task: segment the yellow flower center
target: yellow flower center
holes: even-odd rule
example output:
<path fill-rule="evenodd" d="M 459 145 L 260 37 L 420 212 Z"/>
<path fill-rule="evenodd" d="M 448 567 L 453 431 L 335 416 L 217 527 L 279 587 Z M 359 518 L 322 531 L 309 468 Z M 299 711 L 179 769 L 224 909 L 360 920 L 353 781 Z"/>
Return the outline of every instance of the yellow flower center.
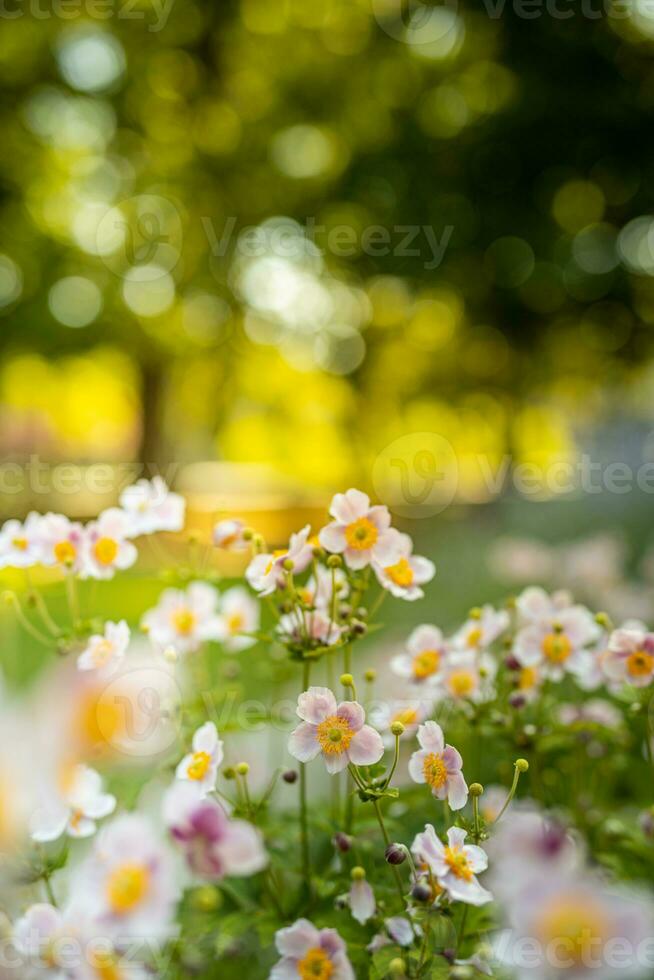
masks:
<path fill-rule="evenodd" d="M 194 753 L 190 762 L 187 768 L 187 775 L 192 780 L 201 781 L 205 776 L 211 763 L 211 758 L 209 754 L 203 751 L 199 751 Z"/>
<path fill-rule="evenodd" d="M 267 575 L 272 571 L 275 561 L 288 553 L 286 549 L 278 549 L 272 552 L 271 558 L 266 567 L 264 574 Z"/>
<path fill-rule="evenodd" d="M 77 550 L 70 540 L 63 540 L 55 543 L 53 550 L 55 558 L 59 564 L 66 564 L 74 561 L 77 555 Z"/>
<path fill-rule="evenodd" d="M 112 911 L 117 915 L 124 915 L 134 910 L 145 898 L 150 888 L 150 872 L 144 865 L 133 863 L 126 863 L 116 868 L 109 877 L 107 884 L 107 897 Z"/>
<path fill-rule="evenodd" d="M 299 976 L 304 980 L 329 980 L 333 973 L 334 969 L 333 964 L 326 953 L 322 949 L 316 948 L 312 948 L 307 953 L 303 959 L 298 962 L 297 967 Z"/>
<path fill-rule="evenodd" d="M 654 672 L 654 656 L 647 651 L 643 650 L 638 650 L 630 655 L 627 659 L 626 665 L 628 674 L 633 677 L 644 677 Z"/>
<path fill-rule="evenodd" d="M 565 662 L 572 652 L 572 644 L 566 635 L 561 632 L 554 631 L 546 635 L 542 642 L 542 650 L 545 657 L 551 662 L 557 664 Z"/>
<path fill-rule="evenodd" d="M 408 727 L 416 724 L 418 719 L 418 714 L 416 710 L 411 708 L 407 708 L 400 711 L 391 718 L 391 724 L 399 722 L 406 727 Z"/>
<path fill-rule="evenodd" d="M 104 666 L 111 657 L 114 651 L 114 646 L 109 640 L 103 639 L 93 648 L 93 661 L 96 666 Z"/>
<path fill-rule="evenodd" d="M 341 754 L 347 750 L 355 733 L 346 718 L 335 715 L 329 717 L 317 726 L 317 738 L 324 754 Z"/>
<path fill-rule="evenodd" d="M 469 632 L 467 636 L 467 642 L 468 646 L 472 647 L 476 647 L 480 642 L 482 638 L 483 634 L 481 627 L 473 627 Z"/>
<path fill-rule="evenodd" d="M 473 873 L 470 867 L 466 856 L 462 849 L 458 848 L 453 848 L 449 846 L 445 848 L 445 861 L 451 871 L 456 877 L 465 881 L 470 881 L 473 877 Z"/>
<path fill-rule="evenodd" d="M 602 910 L 594 906 L 586 898 L 572 898 L 563 900 L 546 909 L 540 923 L 538 934 L 545 946 L 551 945 L 553 954 L 560 960 L 572 960 L 575 965 L 593 965 L 598 955 L 598 946 L 606 940 L 608 923 Z"/>
<path fill-rule="evenodd" d="M 118 552 L 118 544 L 113 538 L 105 537 L 101 537 L 96 542 L 93 549 L 94 555 L 99 564 L 107 566 L 111 565 L 116 559 Z"/>
<path fill-rule="evenodd" d="M 243 628 L 245 624 L 245 616 L 241 613 L 233 613 L 227 617 L 227 624 L 228 630 L 232 635 L 240 632 Z"/>
<path fill-rule="evenodd" d="M 12 544 L 15 549 L 22 551 L 26 551 L 28 547 L 28 542 L 27 538 L 23 537 L 17 537 L 12 540 Z"/>
<path fill-rule="evenodd" d="M 124 973 L 119 964 L 118 958 L 113 954 L 98 951 L 93 955 L 91 965 L 98 980 L 122 980 Z"/>
<path fill-rule="evenodd" d="M 474 691 L 476 684 L 476 678 L 474 672 L 467 670 L 458 670 L 449 675 L 448 682 L 450 692 L 456 697 L 465 697 L 469 695 Z"/>
<path fill-rule="evenodd" d="M 407 588 L 412 585 L 414 578 L 414 573 L 407 559 L 402 557 L 396 564 L 385 568 L 385 571 L 389 578 L 397 585 L 401 587 Z"/>
<path fill-rule="evenodd" d="M 413 659 L 413 672 L 416 679 L 422 680 L 436 673 L 440 664 L 440 653 L 435 650 L 425 650 L 417 654 Z"/>
<path fill-rule="evenodd" d="M 185 607 L 177 610 L 172 614 L 172 621 L 175 631 L 181 636 L 189 636 L 193 631 L 197 622 L 197 618 L 192 611 Z"/>
<path fill-rule="evenodd" d="M 519 672 L 518 686 L 520 690 L 529 690 L 535 686 L 538 679 L 538 673 L 535 667 L 523 667 Z"/>
<path fill-rule="evenodd" d="M 447 769 L 445 764 L 441 755 L 433 753 L 429 753 L 424 760 L 423 765 L 423 773 L 428 784 L 434 789 L 439 789 L 447 782 Z"/>
<path fill-rule="evenodd" d="M 362 517 L 347 525 L 345 529 L 345 535 L 348 546 L 356 550 L 367 550 L 373 547 L 377 540 L 379 535 L 377 527 L 367 517 Z"/>

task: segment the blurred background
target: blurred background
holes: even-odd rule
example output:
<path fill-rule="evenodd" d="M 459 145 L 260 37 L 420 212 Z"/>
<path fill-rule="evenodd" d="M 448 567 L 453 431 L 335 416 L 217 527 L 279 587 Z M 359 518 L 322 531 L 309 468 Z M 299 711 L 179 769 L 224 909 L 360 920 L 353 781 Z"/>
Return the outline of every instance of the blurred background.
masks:
<path fill-rule="evenodd" d="M 398 519 L 456 518 L 477 554 L 484 531 L 535 531 L 546 540 L 625 526 L 642 552 L 654 479 L 654 130 L 654 10 L 647 0 L 542 0 L 412 4 L 403 0 L 227 0 L 219 5 L 177 0 L 9 0 L 3 5 L 0 62 L 3 150 L 0 161 L 0 472 L 4 515 L 53 508 L 86 518 L 116 499 L 118 489 L 137 475 L 160 471 L 185 493 L 202 521 L 219 512 L 322 514 L 333 490 L 359 484 L 392 506 Z M 619 461 L 632 468 L 629 492 L 605 486 L 604 467 Z M 587 456 L 598 466 L 599 489 L 579 488 L 578 462 Z M 535 485 L 527 492 L 510 478 L 516 466 L 536 467 Z M 109 464 L 100 490 L 93 466 Z M 93 474 L 74 487 L 74 475 Z"/>

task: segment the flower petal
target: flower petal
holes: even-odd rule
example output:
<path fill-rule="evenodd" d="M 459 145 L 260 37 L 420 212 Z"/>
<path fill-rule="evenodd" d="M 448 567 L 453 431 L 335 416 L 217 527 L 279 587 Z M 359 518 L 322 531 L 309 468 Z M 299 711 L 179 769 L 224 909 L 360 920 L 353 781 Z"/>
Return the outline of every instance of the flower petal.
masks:
<path fill-rule="evenodd" d="M 311 687 L 300 695 L 298 699 L 297 713 L 300 718 L 314 725 L 318 725 L 327 718 L 336 714 L 337 706 L 335 696 L 329 688 L 321 687 Z"/>
<path fill-rule="evenodd" d="M 316 734 L 316 726 L 303 722 L 290 734 L 288 744 L 288 749 L 291 755 L 299 761 L 305 763 L 315 759 L 321 750 Z"/>
<path fill-rule="evenodd" d="M 361 705 L 354 701 L 347 701 L 338 705 L 337 714 L 339 717 L 344 718 L 355 732 L 359 731 L 365 723 L 365 712 Z"/>
<path fill-rule="evenodd" d="M 428 721 L 419 727 L 417 738 L 421 747 L 429 752 L 439 755 L 443 753 L 445 745 L 443 732 L 441 726 L 433 721 Z"/>
<path fill-rule="evenodd" d="M 379 761 L 382 757 L 384 753 L 384 747 L 381 735 L 369 725 L 363 725 L 361 729 L 355 734 L 350 743 L 347 753 L 351 762 L 357 765 L 372 765 Z"/>

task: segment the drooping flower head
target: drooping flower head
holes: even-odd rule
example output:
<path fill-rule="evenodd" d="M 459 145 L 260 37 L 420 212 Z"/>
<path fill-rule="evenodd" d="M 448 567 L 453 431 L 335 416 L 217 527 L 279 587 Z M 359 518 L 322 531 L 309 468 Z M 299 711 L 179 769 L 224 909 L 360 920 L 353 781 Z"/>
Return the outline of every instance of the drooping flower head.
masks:
<path fill-rule="evenodd" d="M 141 479 L 121 492 L 119 502 L 128 519 L 129 536 L 133 537 L 163 531 L 181 531 L 184 526 L 186 503 L 181 495 L 171 492 L 162 477 L 156 476 L 151 480 Z"/>
<path fill-rule="evenodd" d="M 468 798 L 468 788 L 462 772 L 463 763 L 460 753 L 453 747 L 445 744 L 443 732 L 440 726 L 434 721 L 428 721 L 418 728 L 418 742 L 422 748 L 412 754 L 409 764 L 409 773 L 416 783 L 429 785 L 433 795 L 438 799 L 443 800 L 447 799 L 451 810 L 458 810 L 464 807 Z"/>
<path fill-rule="evenodd" d="M 436 569 L 432 561 L 424 557 L 413 555 L 413 543 L 409 535 L 400 533 L 397 541 L 400 552 L 399 559 L 388 565 L 382 565 L 373 561 L 373 566 L 378 582 L 394 596 L 409 601 L 414 601 L 423 597 L 424 593 L 421 587 L 434 577 Z"/>
<path fill-rule="evenodd" d="M 369 497 L 359 490 L 349 489 L 346 493 L 334 495 L 329 511 L 334 520 L 319 532 L 320 544 L 329 552 L 342 554 L 347 565 L 354 570 L 359 570 L 373 563 L 383 568 L 393 567 L 402 557 L 402 536 L 390 526 L 391 521 L 388 508 L 380 505 L 371 506 Z"/>
<path fill-rule="evenodd" d="M 337 704 L 334 694 L 328 688 L 312 687 L 298 697 L 297 714 L 303 721 L 291 734 L 289 741 L 289 751 L 299 761 L 307 763 L 321 754 L 328 771 L 333 774 L 341 771 L 351 763 L 362 766 L 371 765 L 379 761 L 384 753 L 382 737 L 370 726 L 365 724 L 365 711 L 357 702 L 344 702 Z"/>
<path fill-rule="evenodd" d="M 219 738 L 215 724 L 209 721 L 200 727 L 193 736 L 192 745 L 193 751 L 185 756 L 178 765 L 176 771 L 177 779 L 193 782 L 200 793 L 204 795 L 215 788 L 218 770 L 224 758 L 223 743 Z"/>
<path fill-rule="evenodd" d="M 484 905 L 491 901 L 493 896 L 477 880 L 476 875 L 487 868 L 488 860 L 485 851 L 477 845 L 465 845 L 466 831 L 460 828 L 450 828 L 447 833 L 447 844 L 443 844 L 432 826 L 427 824 L 424 831 L 417 835 L 412 846 L 412 852 L 417 864 L 426 864 L 440 887 L 444 889 L 451 900 L 477 906 Z"/>
<path fill-rule="evenodd" d="M 273 968 L 269 976 L 269 980 L 288 980 L 293 977 L 302 980 L 354 980 L 355 975 L 347 955 L 346 945 L 335 929 L 318 929 L 306 919 L 299 919 L 291 926 L 280 930 L 276 933 L 275 940 L 277 949 L 282 958 Z"/>

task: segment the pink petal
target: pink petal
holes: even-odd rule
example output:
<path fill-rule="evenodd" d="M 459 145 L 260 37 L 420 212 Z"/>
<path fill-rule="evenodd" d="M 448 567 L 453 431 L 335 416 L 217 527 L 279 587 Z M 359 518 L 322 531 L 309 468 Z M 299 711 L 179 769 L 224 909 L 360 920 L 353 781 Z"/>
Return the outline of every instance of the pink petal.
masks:
<path fill-rule="evenodd" d="M 343 752 L 339 753 L 329 754 L 323 753 L 323 759 L 328 773 L 332 775 L 342 771 L 348 766 L 349 760 L 347 752 Z"/>
<path fill-rule="evenodd" d="M 452 746 L 446 744 L 443 754 L 443 760 L 449 773 L 451 774 L 462 769 L 463 761 L 460 752 Z"/>
<path fill-rule="evenodd" d="M 442 728 L 435 721 L 428 721 L 419 727 L 418 734 L 418 741 L 422 748 L 432 753 L 439 755 L 443 753 L 445 745 Z"/>
<path fill-rule="evenodd" d="M 448 800 L 451 810 L 456 811 L 462 809 L 466 804 L 468 797 L 468 788 L 463 775 L 459 772 L 449 777 L 447 781 L 448 787 Z"/>
<path fill-rule="evenodd" d="M 298 761 L 306 763 L 316 758 L 320 751 L 320 745 L 316 736 L 316 726 L 303 722 L 290 734 L 288 744 L 288 750 Z"/>
<path fill-rule="evenodd" d="M 351 488 L 344 494 L 336 494 L 332 501 L 330 512 L 338 521 L 345 524 L 349 524 L 361 517 L 366 516 L 370 508 L 370 501 L 368 496 L 361 491 Z"/>
<path fill-rule="evenodd" d="M 424 761 L 430 753 L 425 750 L 420 750 L 413 753 L 408 764 L 408 771 L 413 781 L 420 784 L 426 783 L 426 779 L 424 773 Z"/>
<path fill-rule="evenodd" d="M 424 557 L 418 556 L 410 558 L 410 565 L 414 573 L 414 582 L 419 585 L 424 584 L 430 581 L 434 578 L 436 571 L 436 566 L 432 561 Z"/>
<path fill-rule="evenodd" d="M 314 725 L 318 725 L 327 718 L 336 714 L 337 706 L 335 696 L 329 688 L 321 687 L 310 687 L 307 691 L 301 694 L 298 699 L 297 713 L 300 718 Z"/>
<path fill-rule="evenodd" d="M 458 848 L 463 847 L 465 840 L 467 836 L 467 832 L 463 828 L 452 827 L 447 832 L 448 845 L 453 848 Z"/>
<path fill-rule="evenodd" d="M 365 721 L 365 712 L 361 705 L 353 701 L 343 702 L 338 706 L 337 713 L 339 717 L 344 718 L 355 732 L 361 729 Z"/>
<path fill-rule="evenodd" d="M 375 525 L 380 531 L 385 531 L 390 527 L 391 519 L 387 506 L 376 505 L 371 507 L 367 516 Z M 408 538 L 408 535 L 404 536 Z"/>
<path fill-rule="evenodd" d="M 379 761 L 382 757 L 384 753 L 384 748 L 383 741 L 380 734 L 369 725 L 365 725 L 355 734 L 350 743 L 347 753 L 351 762 L 357 765 L 372 765 Z"/>
<path fill-rule="evenodd" d="M 469 865 L 473 873 L 482 873 L 488 866 L 488 858 L 485 851 L 482 848 L 475 845 L 465 845 L 464 852 L 468 860 Z"/>
<path fill-rule="evenodd" d="M 363 925 L 374 915 L 375 909 L 375 900 L 373 891 L 369 883 L 365 880 L 357 880 L 352 883 L 349 895 L 350 907 L 352 915 L 359 923 Z"/>
<path fill-rule="evenodd" d="M 374 560 L 384 567 L 392 566 L 398 562 L 402 556 L 403 547 L 402 536 L 396 529 L 390 528 L 379 536 L 372 549 Z"/>
<path fill-rule="evenodd" d="M 305 919 L 299 919 L 292 926 L 281 929 L 276 933 L 275 942 L 277 949 L 282 956 L 300 959 L 312 948 L 319 946 L 319 932 L 313 924 Z"/>
<path fill-rule="evenodd" d="M 344 552 L 344 557 L 347 564 L 352 570 L 361 570 L 371 563 L 372 555 L 372 550 L 361 550 L 350 548 L 346 548 Z"/>
<path fill-rule="evenodd" d="M 335 553 L 342 553 L 346 547 L 345 528 L 339 524 L 334 522 L 321 529 L 318 536 L 321 546 L 328 551 Z"/>
<path fill-rule="evenodd" d="M 249 876 L 256 873 L 264 868 L 268 862 L 267 856 L 259 833 L 251 824 L 241 820 L 230 821 L 221 854 L 226 875 Z"/>

